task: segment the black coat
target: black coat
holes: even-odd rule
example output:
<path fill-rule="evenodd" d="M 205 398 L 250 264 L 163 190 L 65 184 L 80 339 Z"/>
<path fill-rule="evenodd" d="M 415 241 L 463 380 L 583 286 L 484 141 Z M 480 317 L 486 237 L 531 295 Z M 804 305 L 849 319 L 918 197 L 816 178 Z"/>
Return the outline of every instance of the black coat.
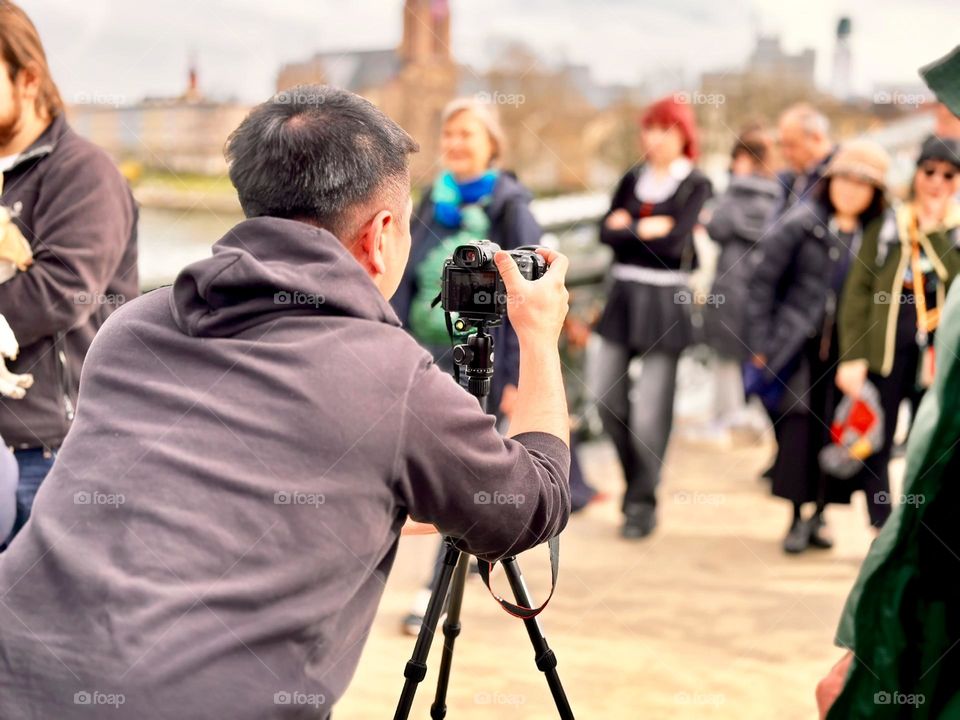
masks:
<path fill-rule="evenodd" d="M 721 247 L 711 294 L 713 297 L 705 309 L 705 330 L 708 343 L 721 354 L 730 358 L 745 359 L 747 352 L 746 308 L 748 301 L 748 286 L 754 271 L 755 245 L 760 240 L 778 201 L 780 189 L 776 180 L 757 176 L 733 177 L 727 190 L 720 199 L 706 228 L 710 237 Z"/>
<path fill-rule="evenodd" d="M 798 187 L 799 174 L 791 170 L 787 170 L 778 174 L 777 178 L 780 189 L 781 196 L 773 215 L 772 219 L 778 219 L 786 214 L 786 212 L 798 203 L 807 203 L 815 200 L 820 191 L 818 187 L 823 181 L 825 173 L 836 151 L 834 148 L 830 153 L 808 172 L 804 173 L 803 182 Z"/>
<path fill-rule="evenodd" d="M 835 312 L 837 301 L 834 288 L 848 249 L 829 230 L 829 209 L 823 202 L 799 203 L 789 210 L 779 225 L 758 243 L 756 267 L 750 282 L 747 312 L 749 344 L 753 352 L 767 356 L 767 379 L 787 385 L 778 406 L 771 410 L 778 442 L 778 455 L 772 470 L 772 493 L 796 503 L 810 502 L 849 503 L 851 492 L 862 483 L 862 477 L 852 481 L 838 481 L 823 473 L 818 461 L 818 453 L 830 440 L 830 427 L 840 395 L 835 385 L 835 373 L 839 358 Z"/>
<path fill-rule="evenodd" d="M 540 244 L 542 230 L 530 211 L 531 193 L 510 172 L 501 172 L 495 185 L 491 201 L 486 210 L 490 223 L 490 240 L 506 251 L 523 246 Z M 418 290 L 416 268 L 429 252 L 457 230 L 447 227 L 436 221 L 430 187 L 428 188 L 411 221 L 411 250 L 406 270 L 399 287 L 390 302 L 404 326 L 408 326 L 411 303 Z M 487 407 L 493 412 L 497 412 L 504 385 L 517 385 L 519 373 L 519 343 L 509 321 L 505 319 L 503 324 L 492 331 L 495 349 L 495 372 Z"/>
<path fill-rule="evenodd" d="M 815 202 L 808 204 L 799 204 L 790 209 L 776 228 L 768 232 L 757 245 L 755 267 L 748 286 L 747 323 L 747 339 L 751 353 L 766 356 L 767 374 L 771 379 L 776 376 L 785 381 L 806 343 L 821 339 L 830 291 L 830 281 L 841 252 L 846 252 L 828 230 L 829 211 L 824 203 Z"/>
<path fill-rule="evenodd" d="M 656 271 L 693 271 L 698 263 L 693 232 L 704 204 L 713 191 L 709 181 L 696 167 L 683 179 L 670 197 L 655 203 L 645 203 L 637 196 L 636 188 L 642 169 L 641 165 L 628 171 L 616 189 L 608 213 L 601 219 L 599 236 L 600 242 L 613 248 L 615 264 L 640 267 Z M 605 307 L 595 329 L 600 336 L 637 354 L 642 354 L 653 350 L 677 356 L 693 341 L 693 330 L 689 315 L 691 297 L 684 281 L 666 286 L 611 278 Z M 638 239 L 635 226 L 616 230 L 605 227 L 610 214 L 625 209 L 635 221 L 643 217 L 662 215 L 672 217 L 675 222 L 673 229 L 662 237 L 645 240 Z"/>

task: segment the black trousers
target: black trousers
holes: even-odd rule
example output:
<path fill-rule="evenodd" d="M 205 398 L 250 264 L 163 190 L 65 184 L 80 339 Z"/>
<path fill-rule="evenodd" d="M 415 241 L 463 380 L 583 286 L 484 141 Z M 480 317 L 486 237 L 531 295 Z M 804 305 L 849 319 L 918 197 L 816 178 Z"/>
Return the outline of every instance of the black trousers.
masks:
<path fill-rule="evenodd" d="M 897 346 L 890 375 L 884 377 L 870 372 L 869 379 L 877 387 L 884 416 L 884 428 L 883 443 L 879 450 L 866 460 L 862 473 L 871 524 L 876 527 L 882 527 L 891 513 L 893 500 L 890 496 L 889 465 L 901 401 L 908 400 L 914 416 L 925 391 L 917 386 L 920 352 L 916 344 Z"/>

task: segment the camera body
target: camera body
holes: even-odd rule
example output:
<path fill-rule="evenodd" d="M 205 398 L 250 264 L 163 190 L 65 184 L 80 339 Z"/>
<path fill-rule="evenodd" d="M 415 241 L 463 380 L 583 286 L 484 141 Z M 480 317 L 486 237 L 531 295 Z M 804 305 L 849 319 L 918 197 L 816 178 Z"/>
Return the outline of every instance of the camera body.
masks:
<path fill-rule="evenodd" d="M 441 305 L 447 313 L 457 313 L 458 317 L 475 323 L 482 322 L 489 327 L 499 325 L 506 313 L 507 303 L 506 289 L 493 257 L 501 248 L 487 239 L 458 246 L 444 264 L 441 291 Z M 510 252 L 524 278 L 531 281 L 539 279 L 547 270 L 546 260 L 531 247 L 522 247 Z"/>

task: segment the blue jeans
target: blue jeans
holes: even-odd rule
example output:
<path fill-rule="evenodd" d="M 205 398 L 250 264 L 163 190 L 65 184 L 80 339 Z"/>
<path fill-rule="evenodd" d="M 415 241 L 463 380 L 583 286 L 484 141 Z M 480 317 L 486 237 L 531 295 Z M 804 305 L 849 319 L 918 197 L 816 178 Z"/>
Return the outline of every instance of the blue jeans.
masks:
<path fill-rule="evenodd" d="M 620 344 L 598 337 L 595 354 L 590 357 L 590 388 L 606 433 L 612 440 L 620 460 L 627 486 L 623 503 L 623 510 L 641 505 L 656 507 L 656 490 L 659 484 L 663 462 L 672 428 L 678 356 L 664 352 L 652 350 L 643 355 L 640 376 L 635 382 L 630 379 L 629 369 L 634 353 Z"/>
<path fill-rule="evenodd" d="M 19 483 L 17 489 L 17 521 L 10 539 L 17 534 L 29 518 L 36 494 L 42 482 L 52 468 L 57 452 L 41 448 L 36 449 L 16 450 L 14 454 L 19 466 Z"/>

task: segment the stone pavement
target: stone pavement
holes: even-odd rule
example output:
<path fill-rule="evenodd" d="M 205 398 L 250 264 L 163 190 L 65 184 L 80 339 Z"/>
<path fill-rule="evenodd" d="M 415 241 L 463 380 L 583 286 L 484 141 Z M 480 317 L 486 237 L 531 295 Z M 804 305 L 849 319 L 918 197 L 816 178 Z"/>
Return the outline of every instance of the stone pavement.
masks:
<path fill-rule="evenodd" d="M 851 507 L 833 506 L 827 516 L 836 540 L 836 548 L 787 558 L 779 548 L 789 515 L 785 503 L 770 497 L 766 483 L 757 477 L 773 452 L 770 446 L 721 450 L 678 439 L 667 456 L 658 532 L 648 540 L 631 543 L 618 539 L 617 501 L 612 499 L 573 517 L 561 541 L 561 570 L 558 591 L 543 618 L 546 637 L 559 658 L 559 672 L 578 719 L 729 718 L 733 720 L 802 720 L 816 717 L 814 685 L 841 654 L 831 642 L 842 605 L 870 541 L 863 498 L 859 493 Z M 557 717 L 546 683 L 534 666 L 532 650 L 521 622 L 502 612 L 476 579 L 467 584 L 462 633 L 457 644 L 448 703 L 450 720 L 489 718 L 539 720 Z M 413 640 L 400 634 L 400 620 L 433 559 L 435 538 L 404 538 L 373 630 L 352 685 L 334 714 L 339 720 L 392 718 Z M 622 482 L 608 443 L 593 443 L 582 454 L 592 483 L 616 495 Z M 550 588 L 546 550 L 539 548 L 522 556 L 522 567 L 536 599 Z M 412 718 L 428 718 L 440 652 L 440 637 L 431 652 L 427 680 L 420 686 Z M 494 584 L 506 593 L 505 579 L 500 574 Z"/>

